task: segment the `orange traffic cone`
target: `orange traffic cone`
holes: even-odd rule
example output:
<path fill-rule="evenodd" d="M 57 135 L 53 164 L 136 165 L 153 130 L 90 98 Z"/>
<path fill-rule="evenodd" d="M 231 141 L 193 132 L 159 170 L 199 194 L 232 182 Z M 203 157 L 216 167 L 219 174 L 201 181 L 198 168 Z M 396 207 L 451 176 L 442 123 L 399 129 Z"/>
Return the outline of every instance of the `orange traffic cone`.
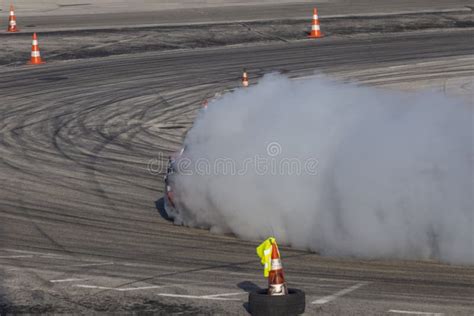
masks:
<path fill-rule="evenodd" d="M 37 36 L 35 32 L 33 35 L 32 45 L 31 58 L 28 64 L 33 64 L 35 65 L 44 63 L 41 58 L 40 53 Z"/>
<path fill-rule="evenodd" d="M 268 288 L 268 295 L 288 295 L 288 290 L 287 285 L 284 278 L 284 274 L 279 251 L 276 243 L 272 243 L 271 265 L 271 269 L 269 273 L 268 280 L 269 283 Z"/>
<path fill-rule="evenodd" d="M 209 105 L 208 99 L 205 99 L 202 101 L 202 105 L 204 109 L 207 109 L 208 107 L 208 103 Z"/>
<path fill-rule="evenodd" d="M 246 70 L 244 70 L 243 73 L 242 80 L 242 84 L 244 87 L 248 87 L 249 86 L 249 82 L 248 77 Z"/>
<path fill-rule="evenodd" d="M 310 32 L 309 38 L 319 38 L 323 37 L 323 33 L 320 30 L 320 25 L 319 21 L 318 12 L 317 8 L 314 8 L 313 11 L 313 16 L 312 20 L 311 33 Z"/>
<path fill-rule="evenodd" d="M 16 17 L 14 12 L 14 8 L 13 5 L 10 5 L 10 12 L 8 28 L 7 32 L 17 32 L 20 30 L 17 28 Z"/>

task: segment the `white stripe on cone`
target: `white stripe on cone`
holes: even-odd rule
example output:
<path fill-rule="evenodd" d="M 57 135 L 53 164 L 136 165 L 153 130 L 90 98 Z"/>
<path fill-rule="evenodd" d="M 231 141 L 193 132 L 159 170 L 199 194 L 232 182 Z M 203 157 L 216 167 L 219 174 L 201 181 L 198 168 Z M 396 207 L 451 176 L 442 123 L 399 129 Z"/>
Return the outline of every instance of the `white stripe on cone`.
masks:
<path fill-rule="evenodd" d="M 320 25 L 312 25 L 312 30 L 317 31 L 321 30 L 320 29 Z"/>
<path fill-rule="evenodd" d="M 316 20 L 318 20 L 318 15 L 313 15 L 313 19 Z"/>
<path fill-rule="evenodd" d="M 282 264 L 280 259 L 272 259 L 271 262 L 271 270 L 278 270 L 282 269 Z"/>
<path fill-rule="evenodd" d="M 32 51 L 31 53 L 31 57 L 40 57 L 40 52 L 38 51 Z"/>
<path fill-rule="evenodd" d="M 33 40 L 32 43 L 33 46 L 37 46 L 38 45 L 38 41 L 37 40 Z"/>

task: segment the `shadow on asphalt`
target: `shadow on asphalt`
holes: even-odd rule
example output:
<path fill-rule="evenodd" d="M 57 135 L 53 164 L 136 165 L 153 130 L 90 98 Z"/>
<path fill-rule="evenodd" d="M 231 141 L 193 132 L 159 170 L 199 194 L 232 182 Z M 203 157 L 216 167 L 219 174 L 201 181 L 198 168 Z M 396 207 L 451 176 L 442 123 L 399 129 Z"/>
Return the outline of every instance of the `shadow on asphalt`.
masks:
<path fill-rule="evenodd" d="M 249 293 L 257 291 L 261 289 L 259 286 L 254 283 L 250 281 L 244 281 L 237 284 L 237 286 L 241 289 Z M 250 313 L 249 308 L 249 304 L 250 303 L 246 302 L 244 303 L 243 304 L 243 308 L 244 307 L 246 311 Z"/>
<path fill-rule="evenodd" d="M 168 221 L 172 222 L 173 220 L 173 218 L 168 215 L 165 209 L 164 204 L 164 199 L 163 197 L 155 201 L 156 210 L 157 208 L 158 212 L 162 218 Z"/>

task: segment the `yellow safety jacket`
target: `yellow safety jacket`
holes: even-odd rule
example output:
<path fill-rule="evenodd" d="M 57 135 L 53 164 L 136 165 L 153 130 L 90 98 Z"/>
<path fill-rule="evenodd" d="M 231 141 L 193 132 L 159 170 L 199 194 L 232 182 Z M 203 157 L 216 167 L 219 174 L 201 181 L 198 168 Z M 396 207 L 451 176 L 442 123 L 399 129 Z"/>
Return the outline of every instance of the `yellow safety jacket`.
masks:
<path fill-rule="evenodd" d="M 276 243 L 276 239 L 273 237 L 269 237 L 269 238 L 259 245 L 256 249 L 257 254 L 260 258 L 261 260 L 261 264 L 264 265 L 264 277 L 266 277 L 267 278 L 271 269 L 272 246 L 273 243 L 277 244 Z"/>

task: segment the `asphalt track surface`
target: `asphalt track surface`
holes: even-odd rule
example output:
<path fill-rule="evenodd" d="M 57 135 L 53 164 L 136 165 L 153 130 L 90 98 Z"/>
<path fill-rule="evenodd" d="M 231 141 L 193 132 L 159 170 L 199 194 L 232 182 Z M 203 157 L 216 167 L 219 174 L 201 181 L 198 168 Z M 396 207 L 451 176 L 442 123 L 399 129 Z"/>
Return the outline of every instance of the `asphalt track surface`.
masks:
<path fill-rule="evenodd" d="M 273 1 L 278 3 L 269 5 L 253 1 L 229 1 L 225 0 L 207 1 L 173 1 L 163 4 L 158 1 L 150 1 L 138 2 L 133 6 L 129 2 L 120 0 L 103 1 L 99 0 L 78 2 L 74 1 L 58 1 L 51 0 L 42 2 L 19 1 L 16 11 L 18 24 L 21 30 L 28 32 L 39 32 L 72 29 L 94 29 L 116 27 L 130 27 L 160 25 L 175 25 L 220 23 L 246 21 L 285 19 L 306 19 L 310 21 L 313 7 L 317 6 L 319 10 L 319 15 L 321 19 L 344 16 L 368 16 L 407 13 L 470 11 L 474 8 L 474 0 L 400 0 L 394 1 L 372 0 L 357 0 L 301 1 Z M 5 5 L 4 12 L 9 9 Z"/>
<path fill-rule="evenodd" d="M 280 70 L 291 76 L 304 76 L 314 72 L 358 71 L 374 67 L 383 68 L 440 59 L 458 59 L 473 57 L 472 30 L 448 32 L 429 32 L 378 37 L 366 37 L 276 44 L 116 56 L 111 58 L 50 63 L 39 67 L 5 67 L 0 69 L 1 116 L 0 121 L 0 310 L 23 312 L 157 311 L 166 314 L 245 314 L 246 291 L 265 286 L 261 268 L 255 254 L 256 242 L 241 241 L 229 236 L 212 235 L 207 231 L 176 226 L 159 215 L 163 169 L 167 156 L 179 147 L 186 129 L 190 127 L 203 99 L 225 89 L 238 86 L 242 67 L 249 68 L 252 85 L 262 74 Z M 307 314 L 395 315 L 401 311 L 410 311 L 466 315 L 474 314 L 474 267 L 452 266 L 431 262 L 378 261 L 327 258 L 303 251 L 283 248 L 283 262 L 289 284 L 307 291 Z M 418 76 L 449 78 L 458 74 L 438 67 Z M 371 85 L 381 80 L 408 81 L 401 73 L 395 74 L 390 77 L 371 78 Z M 472 81 L 474 70 L 471 63 L 459 70 Z"/>

